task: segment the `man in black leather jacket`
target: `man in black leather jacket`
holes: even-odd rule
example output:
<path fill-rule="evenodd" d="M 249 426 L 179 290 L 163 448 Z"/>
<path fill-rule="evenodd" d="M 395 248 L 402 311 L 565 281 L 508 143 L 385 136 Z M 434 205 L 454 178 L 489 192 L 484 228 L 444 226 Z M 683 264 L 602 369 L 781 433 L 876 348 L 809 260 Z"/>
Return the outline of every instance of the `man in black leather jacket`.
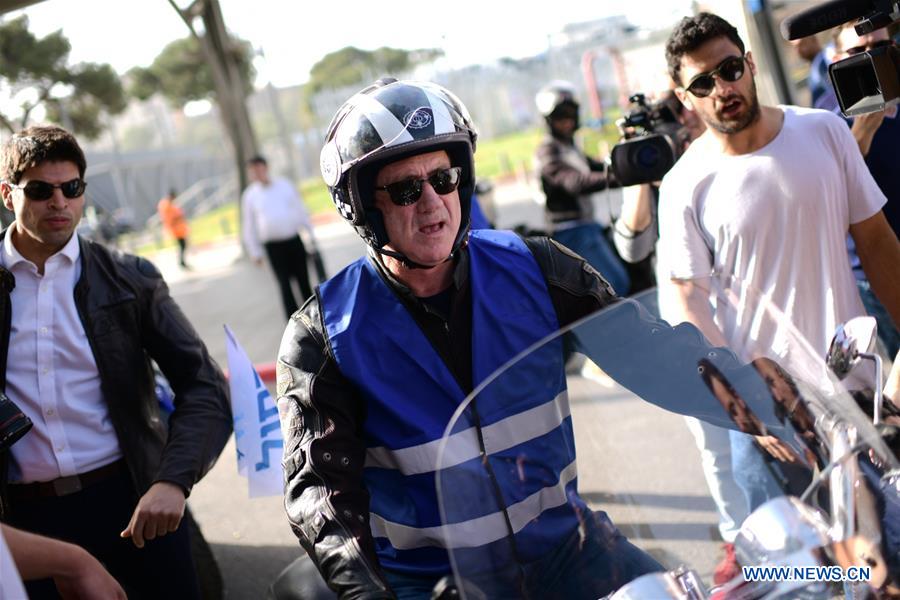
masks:
<path fill-rule="evenodd" d="M 608 282 L 581 257 L 547 237 L 522 239 L 507 231 L 468 231 L 476 134 L 464 106 L 450 91 L 430 83 L 381 80 L 349 99 L 332 120 L 321 156 L 321 170 L 339 212 L 368 244 L 368 254 L 320 285 L 287 325 L 277 363 L 278 405 L 284 439 L 285 506 L 292 529 L 330 589 L 343 598 L 428 598 L 451 570 L 448 550 L 475 569 L 466 572 L 487 597 L 576 598 L 601 598 L 636 577 L 663 568 L 622 536 L 604 513 L 592 511 L 579 496 L 574 478 L 575 448 L 569 435 L 562 344 L 542 344 L 514 391 L 482 394 L 465 412 L 468 419 L 453 431 L 479 440 L 439 471 L 454 474 L 451 497 L 473 499 L 446 521 L 437 508 L 437 448 L 455 410 L 470 392 L 507 361 L 566 325 L 619 301 Z M 634 303 L 618 303 L 621 309 L 581 324 L 574 342 L 612 377 L 642 397 L 675 412 L 696 415 L 726 426 L 729 418 L 698 377 L 698 359 L 711 360 L 748 399 L 768 393 L 752 368 L 741 367 L 731 352 L 712 349 L 696 328 L 659 322 Z M 272 586 L 278 598 L 296 598 L 302 562 Z M 483 481 L 496 495 L 477 488 Z"/>
<path fill-rule="evenodd" d="M 464 107 L 447 91 L 435 85 L 383 80 L 363 91 L 365 110 L 354 111 L 355 96 L 334 118 L 322 155 L 322 171 L 340 212 L 370 245 L 369 254 L 317 288 L 313 297 L 291 318 L 281 343 L 277 368 L 278 403 L 284 435 L 285 505 L 293 529 L 331 589 L 346 598 L 427 597 L 440 575 L 441 560 L 425 557 L 436 548 L 399 542 L 389 533 L 374 534 L 371 528 L 392 520 L 376 507 L 398 508 L 416 493 L 402 481 L 396 484 L 398 501 L 385 500 L 385 489 L 373 480 L 391 469 L 369 469 L 374 436 L 390 437 L 391 428 L 415 430 L 422 425 L 402 407 L 409 401 L 444 406 L 441 390 L 431 396 L 428 382 L 416 378 L 417 366 L 427 364 L 425 379 L 442 377 L 451 394 L 469 394 L 484 376 L 484 367 L 473 360 L 473 348 L 491 344 L 483 336 L 513 337 L 499 324 L 505 315 L 486 317 L 484 299 L 503 307 L 495 282 L 519 263 L 526 268 L 512 277 L 521 280 L 535 273 L 533 290 L 548 311 L 532 313 L 531 294 L 510 283 L 509 294 L 530 335 L 541 335 L 548 319 L 553 330 L 618 300 L 609 284 L 583 259 L 549 238 L 512 239 L 512 234 L 469 234 L 469 201 L 473 180 L 472 150 L 475 134 Z M 586 545 L 603 545 L 599 562 L 613 566 L 614 575 L 590 589 L 611 591 L 637 575 L 662 568 L 654 560 L 626 541 L 605 516 L 584 511 Z M 398 328 L 413 333 L 409 344 L 395 354 L 389 338 Z M 570 528 L 549 547 L 530 550 L 552 555 L 572 540 Z M 407 123 L 406 133 L 378 131 L 380 140 L 371 132 L 394 120 Z M 369 339 L 386 355 L 378 367 L 369 364 Z M 358 323 L 366 329 L 360 338 L 342 342 L 342 328 L 352 329 Z M 388 388 L 385 360 L 401 375 L 398 387 Z M 381 427 L 379 413 L 384 405 L 397 414 Z M 356 352 L 361 356 L 362 382 L 356 365 L 345 353 Z M 345 314 L 338 309 L 352 297 L 357 301 Z M 419 439 L 434 440 L 437 429 L 429 429 Z M 525 348 L 511 337 L 513 354 Z M 498 266 L 485 268 L 492 256 Z"/>
<path fill-rule="evenodd" d="M 362 477 L 365 458 L 365 440 L 358 434 L 366 417 L 365 400 L 342 374 L 328 345 L 318 301 L 315 296 L 291 317 L 279 351 L 279 403 L 283 421 L 289 424 L 285 448 L 286 508 L 296 534 L 333 588 L 339 591 L 342 598 L 393 598 L 381 572 L 369 526 L 369 496 Z M 463 249 L 454 272 L 453 300 L 445 313 L 418 298 L 373 257 L 380 275 L 390 284 L 449 366 L 468 395 L 473 389 L 471 356 L 472 340 L 471 290 L 466 271 L 467 253 Z M 568 324 L 617 300 L 610 287 L 584 260 L 548 238 L 530 238 L 525 240 L 544 274 L 560 325 Z"/>
<path fill-rule="evenodd" d="M 12 136 L 3 147 L 1 192 L 6 206 L 16 213 L 16 221 L 0 235 L 3 289 L 0 293 L 0 384 L 36 425 L 0 459 L 3 520 L 21 529 L 77 542 L 103 561 L 132 597 L 198 597 L 187 528 L 182 519 L 190 489 L 211 468 L 231 434 L 232 424 L 227 384 L 219 367 L 171 296 L 159 271 L 149 261 L 105 248 L 74 233 L 84 205 L 84 156 L 73 135 L 58 127 L 31 127 Z M 150 359 L 156 362 L 175 390 L 175 410 L 166 426 L 160 417 Z M 31 598 L 53 596 L 53 586 L 46 581 L 29 587 Z"/>

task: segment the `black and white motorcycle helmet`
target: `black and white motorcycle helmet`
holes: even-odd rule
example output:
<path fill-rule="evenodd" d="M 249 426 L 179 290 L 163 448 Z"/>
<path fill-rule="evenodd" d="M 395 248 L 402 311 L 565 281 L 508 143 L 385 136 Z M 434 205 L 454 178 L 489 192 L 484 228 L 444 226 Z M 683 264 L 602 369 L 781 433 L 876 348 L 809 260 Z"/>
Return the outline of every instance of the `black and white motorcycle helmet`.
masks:
<path fill-rule="evenodd" d="M 352 225 L 367 244 L 380 253 L 390 255 L 412 264 L 405 256 L 383 248 L 389 241 L 381 212 L 374 206 L 375 179 L 379 169 L 389 163 L 414 155 L 444 149 L 449 155 L 452 165 L 463 168 L 458 190 L 461 204 L 461 223 L 451 254 L 455 253 L 466 238 L 469 229 L 471 200 L 474 186 L 474 154 L 477 134 L 467 110 L 460 100 L 448 90 L 434 83 L 381 79 L 354 95 L 338 110 L 329 127 L 320 157 L 321 173 L 340 215 Z"/>
<path fill-rule="evenodd" d="M 576 96 L 576 91 L 574 85 L 567 81 L 560 80 L 556 80 L 549 83 L 539 90 L 535 97 L 536 106 L 541 115 L 548 121 L 555 112 L 563 105 L 567 104 L 573 106 L 577 110 L 579 106 Z"/>

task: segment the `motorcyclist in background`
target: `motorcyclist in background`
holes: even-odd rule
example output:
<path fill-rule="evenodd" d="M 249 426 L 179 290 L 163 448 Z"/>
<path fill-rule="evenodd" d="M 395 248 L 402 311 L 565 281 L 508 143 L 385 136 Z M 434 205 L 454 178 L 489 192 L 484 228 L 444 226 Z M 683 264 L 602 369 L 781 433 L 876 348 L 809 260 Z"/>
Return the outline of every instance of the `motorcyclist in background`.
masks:
<path fill-rule="evenodd" d="M 626 269 L 606 238 L 602 227 L 594 218 L 593 194 L 611 187 L 618 187 L 611 172 L 606 168 L 606 164 L 590 158 L 575 145 L 574 136 L 579 127 L 579 107 L 572 84 L 564 81 L 553 81 L 540 90 L 535 99 L 538 110 L 545 119 L 548 127 L 548 135 L 543 139 L 536 152 L 536 162 L 546 200 L 545 211 L 550 236 L 583 257 L 610 282 L 617 294 L 623 296 L 629 294 L 630 282 Z"/>
<path fill-rule="evenodd" d="M 617 300 L 611 286 L 581 258 L 549 238 L 520 238 L 511 232 L 485 230 L 470 233 L 470 200 L 473 184 L 476 131 L 463 104 L 445 88 L 429 83 L 380 80 L 349 99 L 333 118 L 321 157 L 322 172 L 337 208 L 369 246 L 369 253 L 323 284 L 289 323 L 278 354 L 278 402 L 285 439 L 285 504 L 293 530 L 331 588 L 343 598 L 427 598 L 438 580 L 452 571 L 443 540 L 434 475 L 437 445 L 455 408 L 478 383 L 520 351 L 563 326 Z M 498 446 L 531 458 L 548 472 L 549 487 L 502 492 L 556 498 L 539 503 L 516 530 L 481 528 L 472 544 L 482 550 L 493 544 L 501 557 L 509 552 L 511 535 L 520 559 L 533 565 L 525 574 L 535 597 L 598 598 L 644 573 L 663 569 L 654 559 L 628 542 L 603 512 L 592 512 L 577 494 L 570 420 L 559 406 L 566 385 L 561 354 L 535 382 L 552 381 L 552 389 L 536 383 L 529 420 L 545 433 L 535 436 L 512 427 Z M 478 408 L 486 422 L 513 419 L 524 408 L 500 405 Z"/>

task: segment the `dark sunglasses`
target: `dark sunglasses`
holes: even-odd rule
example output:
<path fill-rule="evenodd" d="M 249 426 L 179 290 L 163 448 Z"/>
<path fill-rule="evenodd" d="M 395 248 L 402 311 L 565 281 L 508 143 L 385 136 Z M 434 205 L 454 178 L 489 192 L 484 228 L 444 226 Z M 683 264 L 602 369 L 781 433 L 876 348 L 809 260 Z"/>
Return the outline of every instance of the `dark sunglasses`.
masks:
<path fill-rule="evenodd" d="M 563 104 L 553 111 L 550 116 L 552 120 L 573 119 L 578 119 L 579 115 L 579 110 L 575 106 L 568 104 Z"/>
<path fill-rule="evenodd" d="M 738 57 L 729 57 L 722 61 L 716 68 L 711 71 L 699 74 L 693 77 L 684 89 L 696 97 L 701 98 L 709 96 L 715 88 L 715 83 L 714 79 L 717 75 L 722 81 L 729 82 L 735 82 L 741 79 L 745 70 L 745 56 Z"/>
<path fill-rule="evenodd" d="M 871 51 L 883 47 L 890 47 L 895 45 L 894 41 L 890 39 L 885 40 L 880 40 L 865 46 L 857 46 L 846 49 L 846 54 L 849 56 L 853 56 L 867 51 Z"/>
<path fill-rule="evenodd" d="M 38 180 L 33 180 L 24 185 L 20 185 L 9 183 L 10 186 L 22 190 L 27 197 L 31 200 L 38 201 L 45 201 L 50 199 L 53 195 L 54 189 L 59 188 L 67 199 L 74 199 L 82 196 L 87 186 L 87 182 L 81 179 L 73 179 L 59 184 L 53 184 Z"/>
<path fill-rule="evenodd" d="M 415 203 L 420 199 L 423 188 L 423 183 L 427 181 L 438 195 L 448 194 L 456 190 L 459 184 L 461 175 L 461 167 L 450 167 L 434 171 L 426 179 L 407 179 L 376 188 L 376 190 L 387 191 L 392 202 L 399 206 L 407 206 Z"/>

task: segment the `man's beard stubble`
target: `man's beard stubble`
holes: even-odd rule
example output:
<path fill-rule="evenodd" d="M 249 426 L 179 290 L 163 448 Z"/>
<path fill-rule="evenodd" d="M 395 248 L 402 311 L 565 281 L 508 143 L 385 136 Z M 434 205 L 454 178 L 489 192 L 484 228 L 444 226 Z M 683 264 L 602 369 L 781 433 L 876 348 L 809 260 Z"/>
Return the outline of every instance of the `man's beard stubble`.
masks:
<path fill-rule="evenodd" d="M 723 122 L 714 117 L 709 119 L 703 119 L 708 126 L 723 134 L 733 134 L 744 130 L 749 127 L 759 119 L 761 112 L 755 83 L 754 79 L 748 99 L 740 95 L 737 95 L 745 105 L 747 109 L 745 113 L 736 121 L 729 123 Z"/>

